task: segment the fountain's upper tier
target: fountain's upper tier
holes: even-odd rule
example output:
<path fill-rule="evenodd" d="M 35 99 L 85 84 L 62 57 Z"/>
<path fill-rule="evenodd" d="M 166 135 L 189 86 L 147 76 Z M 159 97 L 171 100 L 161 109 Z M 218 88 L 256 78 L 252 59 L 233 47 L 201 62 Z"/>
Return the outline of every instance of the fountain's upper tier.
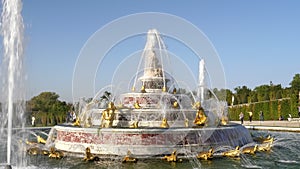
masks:
<path fill-rule="evenodd" d="M 164 62 L 168 59 L 167 51 L 164 43 L 160 35 L 156 29 L 150 29 L 147 34 L 147 40 L 142 56 L 141 61 L 144 61 L 144 67 L 140 69 L 144 71 L 142 76 L 138 78 L 142 83 L 142 87 L 145 92 L 156 93 L 163 90 L 166 91 L 167 89 L 167 84 L 170 79 L 166 77 L 166 74 L 164 70 Z"/>

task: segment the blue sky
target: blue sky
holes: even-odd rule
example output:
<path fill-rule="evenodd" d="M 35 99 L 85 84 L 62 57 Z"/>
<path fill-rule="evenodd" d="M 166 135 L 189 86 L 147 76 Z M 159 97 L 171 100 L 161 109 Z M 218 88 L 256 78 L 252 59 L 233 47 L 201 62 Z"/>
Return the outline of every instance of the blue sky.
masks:
<path fill-rule="evenodd" d="M 255 0 L 251 1 L 231 0 L 210 0 L 204 1 L 200 0 L 180 1 L 176 0 L 168 1 L 154 0 L 150 1 L 136 0 L 109 0 L 105 1 L 95 0 L 59 0 L 43 1 L 23 0 L 23 14 L 25 26 L 25 63 L 27 74 L 27 97 L 31 98 L 43 91 L 52 91 L 59 94 L 61 100 L 72 101 L 72 80 L 75 63 L 81 49 L 92 34 L 110 22 L 120 17 L 136 13 L 147 12 L 157 12 L 168 13 L 185 19 L 200 29 L 211 41 L 218 53 L 224 68 L 227 86 L 231 90 L 235 87 L 245 85 L 252 89 L 256 86 L 267 84 L 271 81 L 275 84 L 281 84 L 286 88 L 295 74 L 299 73 L 300 53 L 300 24 L 299 20 L 300 12 L 300 1 L 294 0 Z M 137 44 L 143 47 L 144 44 Z"/>

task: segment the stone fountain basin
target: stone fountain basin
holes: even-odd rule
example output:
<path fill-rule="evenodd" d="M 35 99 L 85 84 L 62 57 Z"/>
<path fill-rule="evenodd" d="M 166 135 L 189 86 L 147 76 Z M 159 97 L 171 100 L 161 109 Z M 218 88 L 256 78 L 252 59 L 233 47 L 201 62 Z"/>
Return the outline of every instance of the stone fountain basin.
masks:
<path fill-rule="evenodd" d="M 85 128 L 69 126 L 57 126 L 53 127 L 47 141 L 49 144 L 51 138 L 55 138 L 54 145 L 56 149 L 63 151 L 71 155 L 80 154 L 84 155 L 86 147 L 90 147 L 92 153 L 99 155 L 112 155 L 123 156 L 127 154 L 128 150 L 135 156 L 157 156 L 167 154 L 169 154 L 176 149 L 178 153 L 195 152 L 199 152 L 207 149 L 211 147 L 216 148 L 220 146 L 241 146 L 253 142 L 252 138 L 248 130 L 240 124 L 231 123 L 225 126 L 196 128 L 195 127 L 187 128 L 180 127 L 164 128 L 97 128 L 99 127 L 91 128 Z"/>

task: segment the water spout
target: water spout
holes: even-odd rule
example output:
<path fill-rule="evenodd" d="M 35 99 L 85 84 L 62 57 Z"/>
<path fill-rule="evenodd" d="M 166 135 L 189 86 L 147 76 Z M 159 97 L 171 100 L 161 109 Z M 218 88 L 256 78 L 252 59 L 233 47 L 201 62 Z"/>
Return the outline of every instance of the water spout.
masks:
<path fill-rule="evenodd" d="M 200 59 L 199 66 L 199 83 L 197 95 L 200 100 L 201 104 L 202 104 L 204 100 L 204 96 L 205 80 L 205 63 L 203 58 L 201 61 Z"/>
<path fill-rule="evenodd" d="M 2 0 L 3 6 L 1 18 L 1 33 L 3 37 L 3 52 L 4 50 L 3 59 L 3 79 L 4 87 L 2 90 L 6 98 L 3 98 L 5 103 L 3 113 L 7 112 L 7 115 L 5 119 L 4 126 L 2 125 L 2 129 L 5 125 L 7 128 L 7 165 L 10 166 L 11 164 L 12 131 L 13 121 L 13 113 L 23 109 L 18 106 L 20 105 L 15 103 L 25 101 L 22 97 L 22 91 L 18 90 L 22 78 L 22 72 L 23 40 L 23 29 L 24 31 L 23 19 L 21 15 L 22 6 L 22 2 L 19 0 Z M 22 113 L 17 113 L 21 116 L 22 116 Z"/>

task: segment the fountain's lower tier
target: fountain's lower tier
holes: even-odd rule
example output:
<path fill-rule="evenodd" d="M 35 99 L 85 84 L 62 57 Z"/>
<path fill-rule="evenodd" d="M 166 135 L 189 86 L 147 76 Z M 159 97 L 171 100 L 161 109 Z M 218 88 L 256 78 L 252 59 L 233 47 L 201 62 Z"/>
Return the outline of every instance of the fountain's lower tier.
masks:
<path fill-rule="evenodd" d="M 176 149 L 178 153 L 195 152 L 199 152 L 210 147 L 216 148 L 220 146 L 241 146 L 253 142 L 252 138 L 248 130 L 241 125 L 232 123 L 226 126 L 199 128 L 170 128 L 166 129 L 160 128 L 139 128 L 135 129 L 125 128 L 83 128 L 68 126 L 57 126 L 53 127 L 48 138 L 47 143 L 51 142 L 51 139 L 54 140 L 54 145 L 56 149 L 63 151 L 69 154 L 77 155 L 84 154 L 86 147 L 90 147 L 92 153 L 99 155 L 117 155 L 122 156 L 127 154 L 128 150 L 134 155 L 139 156 L 145 156 L 147 157 L 168 154 Z"/>

